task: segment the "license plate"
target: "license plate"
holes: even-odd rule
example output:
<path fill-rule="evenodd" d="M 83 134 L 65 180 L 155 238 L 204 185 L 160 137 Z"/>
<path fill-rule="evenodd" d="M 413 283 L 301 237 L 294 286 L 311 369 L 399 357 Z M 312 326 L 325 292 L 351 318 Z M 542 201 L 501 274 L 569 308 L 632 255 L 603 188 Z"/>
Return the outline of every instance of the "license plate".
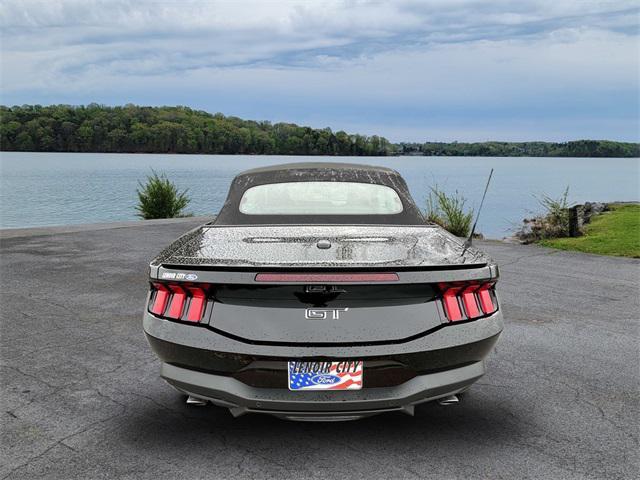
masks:
<path fill-rule="evenodd" d="M 362 388 L 363 380 L 363 361 L 288 361 L 288 390 L 358 390 Z"/>

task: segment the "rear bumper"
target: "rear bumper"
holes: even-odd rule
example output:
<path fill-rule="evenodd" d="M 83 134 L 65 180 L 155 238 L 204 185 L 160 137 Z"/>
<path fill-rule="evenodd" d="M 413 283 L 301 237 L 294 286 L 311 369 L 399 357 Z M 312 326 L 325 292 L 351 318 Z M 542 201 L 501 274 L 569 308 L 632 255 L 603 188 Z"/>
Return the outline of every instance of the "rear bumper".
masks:
<path fill-rule="evenodd" d="M 340 345 L 257 345 L 230 338 L 209 329 L 160 319 L 146 312 L 143 319 L 144 330 L 151 347 L 162 361 L 162 377 L 170 384 L 184 393 L 230 408 L 234 416 L 252 412 L 267 413 L 290 419 L 329 420 L 358 418 L 388 411 L 401 411 L 412 413 L 414 405 L 456 393 L 466 388 L 483 375 L 485 359 L 494 346 L 503 327 L 502 313 L 498 312 L 480 320 L 449 325 L 422 337 L 400 344 L 358 346 Z M 295 359 L 364 359 L 364 385 L 362 390 L 325 392 L 321 391 L 289 391 L 286 387 L 287 361 Z"/>
<path fill-rule="evenodd" d="M 460 392 L 480 378 L 484 373 L 484 362 L 480 361 L 466 366 L 445 371 L 418 376 L 395 387 L 330 392 L 322 391 L 290 391 L 286 389 L 268 389 L 251 387 L 231 377 L 195 371 L 164 363 L 162 365 L 161 375 L 167 382 L 179 390 L 189 395 L 208 400 L 217 405 L 229 408 L 235 417 L 247 413 L 265 413 L 292 420 L 351 420 L 390 411 L 402 411 L 413 415 L 414 405 Z"/>

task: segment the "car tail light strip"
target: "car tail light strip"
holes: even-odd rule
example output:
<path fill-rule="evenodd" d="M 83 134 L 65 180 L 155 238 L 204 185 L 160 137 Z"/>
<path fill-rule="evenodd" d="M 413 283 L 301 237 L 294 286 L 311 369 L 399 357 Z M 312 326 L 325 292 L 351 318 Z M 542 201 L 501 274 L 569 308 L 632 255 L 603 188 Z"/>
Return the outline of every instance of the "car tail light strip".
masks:
<path fill-rule="evenodd" d="M 480 284 L 454 285 L 442 284 L 440 286 L 442 293 L 442 303 L 445 314 L 449 322 L 455 322 L 465 320 L 470 320 L 492 314 L 497 311 L 497 304 L 494 291 L 495 282 L 488 282 Z"/>
<path fill-rule="evenodd" d="M 163 317 L 197 323 L 201 321 L 206 308 L 207 298 L 206 294 L 203 288 L 197 287 L 185 287 L 171 284 L 167 285 L 159 283 L 152 283 L 152 294 L 149 307 L 149 311 L 155 315 Z"/>

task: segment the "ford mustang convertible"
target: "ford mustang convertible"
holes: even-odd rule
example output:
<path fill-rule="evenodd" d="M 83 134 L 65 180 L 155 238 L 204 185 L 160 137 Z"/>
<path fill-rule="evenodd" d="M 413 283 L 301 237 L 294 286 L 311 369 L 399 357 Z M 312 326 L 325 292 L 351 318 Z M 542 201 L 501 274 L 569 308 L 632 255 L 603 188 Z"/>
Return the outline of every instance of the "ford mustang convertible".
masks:
<path fill-rule="evenodd" d="M 434 400 L 450 404 L 485 372 L 485 359 L 504 327 L 495 288 L 499 268 L 488 256 L 436 225 L 425 222 L 400 175 L 392 169 L 364 165 L 331 163 L 300 163 L 259 168 L 241 173 L 233 180 L 226 200 L 215 220 L 187 232 L 158 255 L 150 264 L 150 288 L 143 320 L 144 332 L 152 349 L 162 361 L 161 376 L 196 405 L 209 403 L 229 408 L 234 416 L 256 411 L 294 420 L 347 420 L 395 410 L 413 415 L 416 404 Z"/>

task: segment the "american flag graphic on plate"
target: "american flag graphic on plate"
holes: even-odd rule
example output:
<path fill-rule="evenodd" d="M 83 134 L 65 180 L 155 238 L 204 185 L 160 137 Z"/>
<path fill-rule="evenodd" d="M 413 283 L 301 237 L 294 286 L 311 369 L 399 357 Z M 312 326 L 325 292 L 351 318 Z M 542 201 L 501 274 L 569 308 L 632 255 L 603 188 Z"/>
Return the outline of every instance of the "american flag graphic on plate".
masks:
<path fill-rule="evenodd" d="M 357 390 L 362 388 L 363 380 L 363 361 L 346 360 L 344 361 L 288 361 L 288 386 L 289 390 Z"/>

